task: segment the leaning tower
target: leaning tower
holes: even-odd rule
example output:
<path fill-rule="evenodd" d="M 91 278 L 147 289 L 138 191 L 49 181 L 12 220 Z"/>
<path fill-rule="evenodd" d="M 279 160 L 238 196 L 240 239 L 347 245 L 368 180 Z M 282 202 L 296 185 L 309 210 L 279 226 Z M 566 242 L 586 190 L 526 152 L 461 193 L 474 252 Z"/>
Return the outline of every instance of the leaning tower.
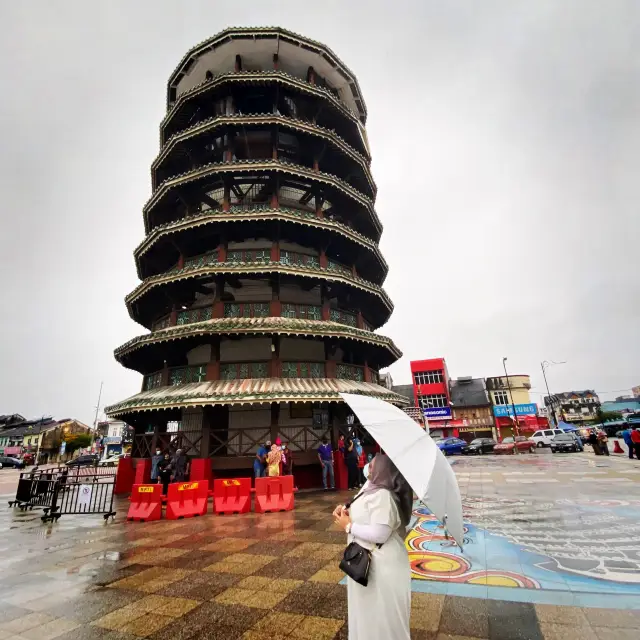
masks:
<path fill-rule="evenodd" d="M 279 28 L 230 28 L 193 48 L 184 56 L 168 81 L 166 115 L 160 125 L 160 151 L 151 168 L 152 194 L 143 211 L 146 235 L 135 251 L 135 261 L 141 284 L 125 298 L 129 314 L 148 331 L 115 350 L 117 361 L 143 375 L 141 392 L 106 409 L 108 414 L 135 426 L 134 457 L 147 457 L 156 447 L 181 446 L 193 457 L 212 458 L 214 470 L 250 469 L 258 444 L 279 437 L 289 442 L 298 469 L 317 461 L 315 450 L 324 435 L 335 440 L 340 429 L 351 421 L 339 392 L 366 394 L 403 405 L 404 399 L 378 384 L 378 370 L 395 362 L 401 355 L 391 339 L 374 332 L 389 319 L 393 306 L 382 286 L 389 268 L 378 247 L 382 226 L 374 208 L 376 194 L 365 127 L 367 111 L 356 77 L 328 47 Z"/>

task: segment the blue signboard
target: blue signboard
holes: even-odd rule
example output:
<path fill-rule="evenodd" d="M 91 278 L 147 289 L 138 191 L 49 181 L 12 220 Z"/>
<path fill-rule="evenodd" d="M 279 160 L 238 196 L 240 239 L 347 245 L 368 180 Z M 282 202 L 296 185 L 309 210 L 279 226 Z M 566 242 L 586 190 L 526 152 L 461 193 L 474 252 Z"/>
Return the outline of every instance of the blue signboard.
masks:
<path fill-rule="evenodd" d="M 430 419 L 452 419 L 451 407 L 432 407 L 430 408 L 424 408 L 423 411 L 425 418 Z"/>
<path fill-rule="evenodd" d="M 537 404 L 533 403 L 526 404 L 515 404 L 516 415 L 520 416 L 525 415 L 537 415 Z M 513 410 L 512 405 L 500 405 L 493 408 L 494 416 L 499 417 L 504 417 L 513 416 Z"/>

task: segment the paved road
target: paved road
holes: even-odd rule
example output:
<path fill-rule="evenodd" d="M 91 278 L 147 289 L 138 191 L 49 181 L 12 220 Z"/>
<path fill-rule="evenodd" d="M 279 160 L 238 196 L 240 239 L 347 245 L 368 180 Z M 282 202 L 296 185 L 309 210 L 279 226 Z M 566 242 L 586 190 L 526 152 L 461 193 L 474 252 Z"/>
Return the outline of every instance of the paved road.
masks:
<path fill-rule="evenodd" d="M 0 638 L 116 639 L 261 638 L 275 625 L 281 637 L 346 639 L 346 594 L 337 562 L 344 545 L 344 534 L 333 527 L 330 514 L 337 500 L 348 496 L 318 493 L 297 495 L 294 512 L 139 523 L 124 523 L 127 501 L 120 501 L 116 521 L 105 526 L 100 516 L 64 516 L 58 524 L 41 525 L 38 511 L 19 512 L 0 506 Z M 452 545 L 430 514 L 417 505 L 415 526 L 406 539 L 413 573 L 412 639 L 473 638 L 539 640 L 543 638 L 636 639 L 640 620 L 640 463 L 623 458 L 606 458 L 585 454 L 554 455 L 537 453 L 533 455 L 452 459 L 462 493 L 467 530 L 464 552 Z M 9 486 L 19 474 L 3 469 L 0 485 Z"/>

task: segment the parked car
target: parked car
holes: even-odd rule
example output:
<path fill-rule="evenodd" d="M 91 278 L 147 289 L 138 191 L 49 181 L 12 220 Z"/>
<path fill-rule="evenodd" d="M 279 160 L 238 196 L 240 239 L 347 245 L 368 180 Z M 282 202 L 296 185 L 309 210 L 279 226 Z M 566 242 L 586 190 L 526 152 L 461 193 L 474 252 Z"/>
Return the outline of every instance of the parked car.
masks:
<path fill-rule="evenodd" d="M 496 454 L 516 454 L 516 447 L 519 452 L 526 452 L 533 453 L 536 445 L 529 439 L 523 436 L 518 436 L 514 437 L 505 437 L 500 444 L 495 445 L 493 452 Z"/>
<path fill-rule="evenodd" d="M 557 429 L 551 429 L 539 430 L 535 432 L 531 438 L 531 439 L 539 449 L 540 448 L 546 446 L 550 446 L 553 438 L 557 435 L 564 434 L 564 430 L 555 428 Z"/>
<path fill-rule="evenodd" d="M 111 467 L 117 466 L 119 462 L 123 455 L 119 454 L 115 454 L 107 458 L 102 459 L 98 462 L 98 466 L 102 466 Z"/>
<path fill-rule="evenodd" d="M 464 455 L 481 455 L 485 453 L 491 453 L 496 445 L 496 441 L 490 438 L 477 438 L 473 440 L 466 446 L 462 448 L 461 453 Z"/>
<path fill-rule="evenodd" d="M 449 437 L 437 442 L 437 445 L 445 455 L 460 454 L 463 448 L 467 443 L 463 440 L 453 437 Z"/>
<path fill-rule="evenodd" d="M 24 469 L 26 465 L 22 460 L 12 457 L 0 457 L 0 468 L 13 468 Z"/>
<path fill-rule="evenodd" d="M 583 451 L 584 448 L 579 437 L 572 433 L 563 433 L 555 436 L 552 441 L 550 446 L 551 446 L 552 453 L 561 452 L 574 452 Z"/>
<path fill-rule="evenodd" d="M 66 463 L 68 467 L 77 467 L 94 466 L 98 461 L 100 457 L 96 454 L 84 454 L 86 455 L 81 455 L 74 459 Z"/>

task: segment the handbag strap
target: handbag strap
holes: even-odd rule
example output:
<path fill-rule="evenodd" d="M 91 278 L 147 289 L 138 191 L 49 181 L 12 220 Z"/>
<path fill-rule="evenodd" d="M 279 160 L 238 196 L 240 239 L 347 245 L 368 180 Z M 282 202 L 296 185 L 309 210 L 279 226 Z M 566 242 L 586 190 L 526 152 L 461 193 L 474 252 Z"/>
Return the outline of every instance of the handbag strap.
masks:
<path fill-rule="evenodd" d="M 364 491 L 360 491 L 353 499 L 344 505 L 345 509 L 349 509 L 353 503 L 365 493 Z M 380 548 L 382 547 L 384 543 L 376 543 L 376 547 Z"/>

